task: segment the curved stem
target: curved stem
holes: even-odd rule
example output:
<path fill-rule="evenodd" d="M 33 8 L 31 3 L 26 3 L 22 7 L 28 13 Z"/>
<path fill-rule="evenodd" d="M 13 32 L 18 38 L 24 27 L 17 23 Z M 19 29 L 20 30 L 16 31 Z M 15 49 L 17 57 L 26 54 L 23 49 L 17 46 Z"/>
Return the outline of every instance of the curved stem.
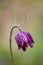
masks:
<path fill-rule="evenodd" d="M 23 24 L 26 20 L 27 16 L 26 18 L 26 14 L 25 12 L 25 17 L 23 22 L 18 25 L 19 26 Z"/>
<path fill-rule="evenodd" d="M 10 51 L 11 57 L 12 65 L 14 65 L 14 63 L 12 51 L 12 47 L 11 43 L 12 39 L 12 33 L 14 28 L 18 28 L 19 31 L 22 32 L 20 28 L 17 26 L 13 26 L 10 33 Z"/>

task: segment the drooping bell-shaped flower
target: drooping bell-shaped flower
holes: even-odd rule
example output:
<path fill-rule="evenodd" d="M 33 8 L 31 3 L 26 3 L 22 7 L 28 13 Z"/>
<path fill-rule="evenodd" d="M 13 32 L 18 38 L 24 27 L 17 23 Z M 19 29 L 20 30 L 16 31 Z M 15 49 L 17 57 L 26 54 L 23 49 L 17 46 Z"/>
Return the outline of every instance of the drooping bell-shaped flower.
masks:
<path fill-rule="evenodd" d="M 11 46 L 12 38 L 12 34 L 14 29 L 16 28 L 21 32 L 17 33 L 17 35 L 15 37 L 15 39 L 19 49 L 23 49 L 21 50 L 26 51 L 26 49 L 29 45 L 32 49 L 33 47 L 33 45 L 34 41 L 31 34 L 27 32 L 24 31 L 22 32 L 18 25 L 16 25 L 12 27 L 10 33 L 10 52 L 12 61 L 12 65 L 14 65 L 14 63 L 12 51 L 12 44 Z M 26 14 L 25 16 L 25 21 L 26 19 Z M 20 26 L 22 24 L 21 22 Z"/>
<path fill-rule="evenodd" d="M 19 49 L 23 48 L 22 49 L 24 52 L 28 46 L 28 45 L 32 48 L 33 48 L 33 44 L 34 42 L 32 37 L 30 33 L 26 32 L 19 32 L 15 37 L 15 39 Z"/>

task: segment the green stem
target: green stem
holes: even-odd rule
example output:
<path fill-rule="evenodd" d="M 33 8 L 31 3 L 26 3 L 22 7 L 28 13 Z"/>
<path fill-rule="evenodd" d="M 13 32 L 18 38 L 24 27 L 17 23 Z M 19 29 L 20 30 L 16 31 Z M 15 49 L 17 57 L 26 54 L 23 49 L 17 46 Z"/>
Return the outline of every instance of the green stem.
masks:
<path fill-rule="evenodd" d="M 13 26 L 10 33 L 10 51 L 11 57 L 12 65 L 14 65 L 14 61 L 12 51 L 12 47 L 11 43 L 12 39 L 12 33 L 14 28 L 18 28 L 19 31 L 22 32 L 20 28 L 17 26 Z"/>

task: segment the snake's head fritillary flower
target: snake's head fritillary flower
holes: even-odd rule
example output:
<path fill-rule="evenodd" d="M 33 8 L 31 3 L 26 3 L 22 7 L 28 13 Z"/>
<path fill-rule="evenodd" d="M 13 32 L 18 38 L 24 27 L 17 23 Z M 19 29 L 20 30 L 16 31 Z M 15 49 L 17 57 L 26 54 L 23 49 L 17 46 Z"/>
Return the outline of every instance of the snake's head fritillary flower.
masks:
<path fill-rule="evenodd" d="M 32 49 L 33 47 L 33 45 L 34 41 L 30 33 L 23 31 L 22 33 L 22 31 L 19 27 L 22 23 L 20 25 L 16 25 L 11 28 L 10 37 L 10 52 L 12 61 L 12 65 L 14 65 L 14 63 L 12 51 L 12 49 L 11 45 L 12 47 L 11 43 L 12 39 L 12 35 L 14 28 L 16 28 L 21 32 L 17 33 L 17 35 L 15 37 L 15 39 L 19 49 L 23 49 L 21 50 L 26 51 L 26 49 L 29 45 Z M 26 19 L 26 14 L 25 16 L 25 21 Z"/>
<path fill-rule="evenodd" d="M 33 48 L 33 44 L 34 42 L 32 37 L 30 33 L 26 32 L 19 32 L 15 37 L 15 39 L 19 49 L 23 48 L 22 49 L 24 52 L 28 46 L 28 45 L 32 48 Z"/>

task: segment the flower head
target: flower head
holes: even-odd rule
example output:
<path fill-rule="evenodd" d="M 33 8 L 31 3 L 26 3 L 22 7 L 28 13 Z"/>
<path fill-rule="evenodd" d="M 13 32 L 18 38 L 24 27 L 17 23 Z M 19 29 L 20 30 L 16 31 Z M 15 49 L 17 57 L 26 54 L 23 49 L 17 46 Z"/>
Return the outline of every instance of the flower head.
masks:
<path fill-rule="evenodd" d="M 19 49 L 23 48 L 22 49 L 24 52 L 28 46 L 28 45 L 32 48 L 33 48 L 33 44 L 34 42 L 32 37 L 30 33 L 26 32 L 19 32 L 15 37 L 15 39 L 17 43 Z"/>

